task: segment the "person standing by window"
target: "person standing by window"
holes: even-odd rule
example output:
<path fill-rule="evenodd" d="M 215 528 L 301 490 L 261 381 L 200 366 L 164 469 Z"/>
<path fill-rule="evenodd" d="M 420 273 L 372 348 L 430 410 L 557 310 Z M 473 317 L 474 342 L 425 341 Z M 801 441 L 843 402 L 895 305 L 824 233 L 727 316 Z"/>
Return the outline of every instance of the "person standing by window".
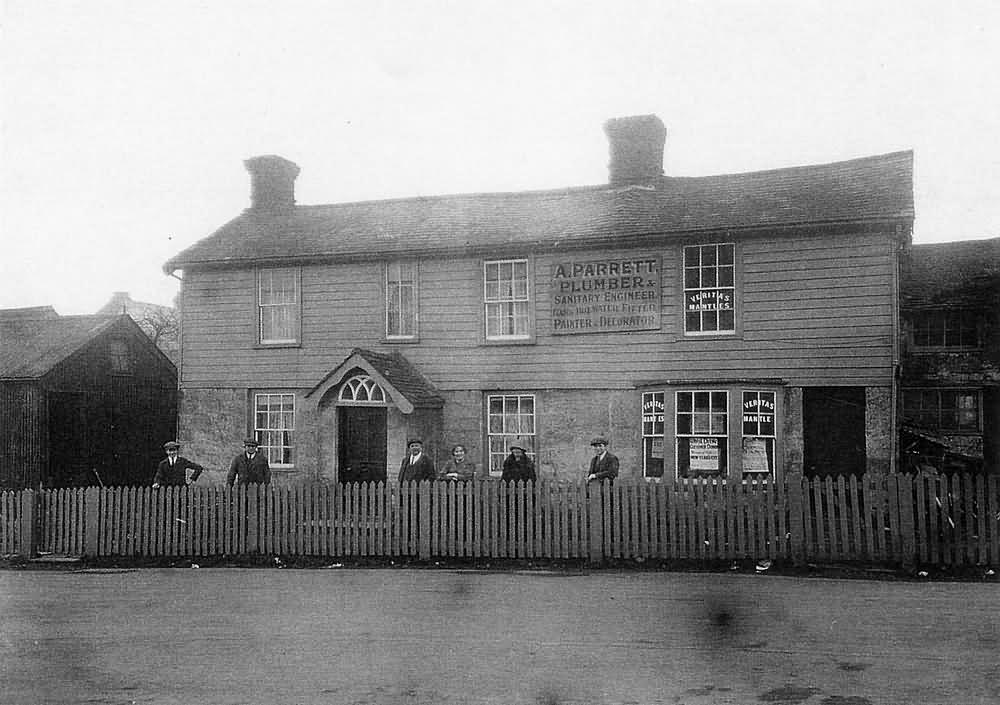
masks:
<path fill-rule="evenodd" d="M 240 485 L 255 484 L 269 484 L 271 477 L 269 464 L 265 454 L 259 452 L 259 444 L 254 438 L 247 438 L 244 442 L 244 451 L 233 458 L 227 477 L 227 485 L 231 487 L 238 481 Z"/>
<path fill-rule="evenodd" d="M 456 444 L 451 451 L 452 456 L 438 472 L 437 480 L 468 481 L 472 481 L 475 476 L 476 467 L 474 462 L 468 460 L 466 448 L 460 444 Z"/>
<path fill-rule="evenodd" d="M 534 481 L 536 477 L 535 467 L 532 461 L 526 454 L 526 450 L 520 446 L 514 445 L 509 447 L 510 455 L 504 460 L 501 480 L 506 482 L 529 481 Z"/>

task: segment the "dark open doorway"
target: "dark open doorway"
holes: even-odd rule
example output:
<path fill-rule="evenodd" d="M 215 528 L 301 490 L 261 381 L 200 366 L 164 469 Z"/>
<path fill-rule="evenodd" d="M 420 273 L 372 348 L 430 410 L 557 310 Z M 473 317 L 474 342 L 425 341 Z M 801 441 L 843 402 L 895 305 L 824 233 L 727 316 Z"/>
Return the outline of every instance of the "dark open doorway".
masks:
<path fill-rule="evenodd" d="M 386 437 L 387 425 L 387 411 L 386 407 L 342 406 L 338 409 L 338 477 L 341 482 L 374 482 L 386 480 L 387 445 Z"/>
<path fill-rule="evenodd" d="M 804 474 L 808 477 L 823 477 L 829 475 L 862 475 L 866 470 L 865 401 L 865 389 L 861 387 L 806 387 L 803 391 L 804 458 Z"/>

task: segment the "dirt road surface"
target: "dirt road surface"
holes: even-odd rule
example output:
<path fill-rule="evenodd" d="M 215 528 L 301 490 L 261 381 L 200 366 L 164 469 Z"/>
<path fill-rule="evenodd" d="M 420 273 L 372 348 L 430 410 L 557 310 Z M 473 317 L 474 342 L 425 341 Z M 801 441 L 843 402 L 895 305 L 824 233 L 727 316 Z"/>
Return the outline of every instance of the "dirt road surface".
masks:
<path fill-rule="evenodd" d="M 762 575 L 602 572 L 498 572 L 413 569 L 345 569 L 290 570 L 229 568 L 0 572 L 0 703 L 252 704 L 348 704 L 383 705 L 439 703 L 682 705 L 776 703 L 783 705 L 996 705 L 1000 699 L 1000 589 L 996 584 L 891 582 L 792 578 Z"/>

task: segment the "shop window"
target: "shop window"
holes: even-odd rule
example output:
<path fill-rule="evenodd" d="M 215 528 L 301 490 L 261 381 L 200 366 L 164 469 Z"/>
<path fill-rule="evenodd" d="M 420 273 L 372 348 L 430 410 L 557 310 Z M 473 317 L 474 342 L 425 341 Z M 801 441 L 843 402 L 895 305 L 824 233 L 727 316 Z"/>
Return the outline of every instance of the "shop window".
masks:
<path fill-rule="evenodd" d="M 677 476 L 683 478 L 725 475 L 728 468 L 728 392 L 719 390 L 701 391 L 676 391 L 676 440 Z"/>
<path fill-rule="evenodd" d="M 259 342 L 264 345 L 298 344 L 300 338 L 300 292 L 298 270 L 294 268 L 259 269 L 258 279 Z"/>
<path fill-rule="evenodd" d="M 294 444 L 295 412 L 294 393 L 259 393 L 254 395 L 254 434 L 260 445 L 260 450 L 265 453 L 271 467 L 292 467 L 294 463 Z"/>
<path fill-rule="evenodd" d="M 385 283 L 386 299 L 386 338 L 397 340 L 414 340 L 417 336 L 417 322 L 418 318 L 417 303 L 418 299 L 417 282 L 417 262 L 387 262 Z"/>
<path fill-rule="evenodd" d="M 742 391 L 742 455 L 741 462 L 743 474 L 774 474 L 775 438 L 775 393 L 764 391 Z"/>
<path fill-rule="evenodd" d="M 528 278 L 528 262 L 525 258 L 516 260 L 484 261 L 484 295 L 486 339 L 492 341 L 527 339 L 530 334 L 530 290 Z"/>
<path fill-rule="evenodd" d="M 664 473 L 664 434 L 665 394 L 661 392 L 648 392 L 642 394 L 642 432 L 643 454 L 643 476 L 649 478 L 661 478 Z"/>
<path fill-rule="evenodd" d="M 490 476 L 500 476 L 504 460 L 509 454 L 511 445 L 516 445 L 524 448 L 527 456 L 535 462 L 537 453 L 536 438 L 536 402 L 534 394 L 497 394 L 487 396 L 489 467 Z"/>
<path fill-rule="evenodd" d="M 905 389 L 903 393 L 903 416 L 909 421 L 923 427 L 943 431 L 970 432 L 979 432 L 981 428 L 980 409 L 980 395 L 978 390 L 948 389 Z"/>
<path fill-rule="evenodd" d="M 909 314 L 914 348 L 980 348 L 980 341 L 977 315 L 968 311 L 939 310 L 937 311 L 920 311 Z"/>
<path fill-rule="evenodd" d="M 714 334 L 730 334 L 735 332 L 735 244 L 709 244 L 684 247 L 683 254 L 684 272 L 685 334 L 691 335 Z"/>

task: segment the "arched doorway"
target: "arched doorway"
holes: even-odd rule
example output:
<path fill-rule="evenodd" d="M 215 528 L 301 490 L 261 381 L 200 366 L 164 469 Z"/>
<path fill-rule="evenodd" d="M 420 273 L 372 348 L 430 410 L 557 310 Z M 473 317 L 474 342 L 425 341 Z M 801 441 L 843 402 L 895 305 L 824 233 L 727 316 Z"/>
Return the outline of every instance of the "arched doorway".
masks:
<path fill-rule="evenodd" d="M 341 482 L 374 482 L 386 480 L 387 447 L 387 404 L 385 392 L 375 380 L 366 374 L 356 374 L 341 385 L 337 400 L 338 450 L 338 477 Z"/>

